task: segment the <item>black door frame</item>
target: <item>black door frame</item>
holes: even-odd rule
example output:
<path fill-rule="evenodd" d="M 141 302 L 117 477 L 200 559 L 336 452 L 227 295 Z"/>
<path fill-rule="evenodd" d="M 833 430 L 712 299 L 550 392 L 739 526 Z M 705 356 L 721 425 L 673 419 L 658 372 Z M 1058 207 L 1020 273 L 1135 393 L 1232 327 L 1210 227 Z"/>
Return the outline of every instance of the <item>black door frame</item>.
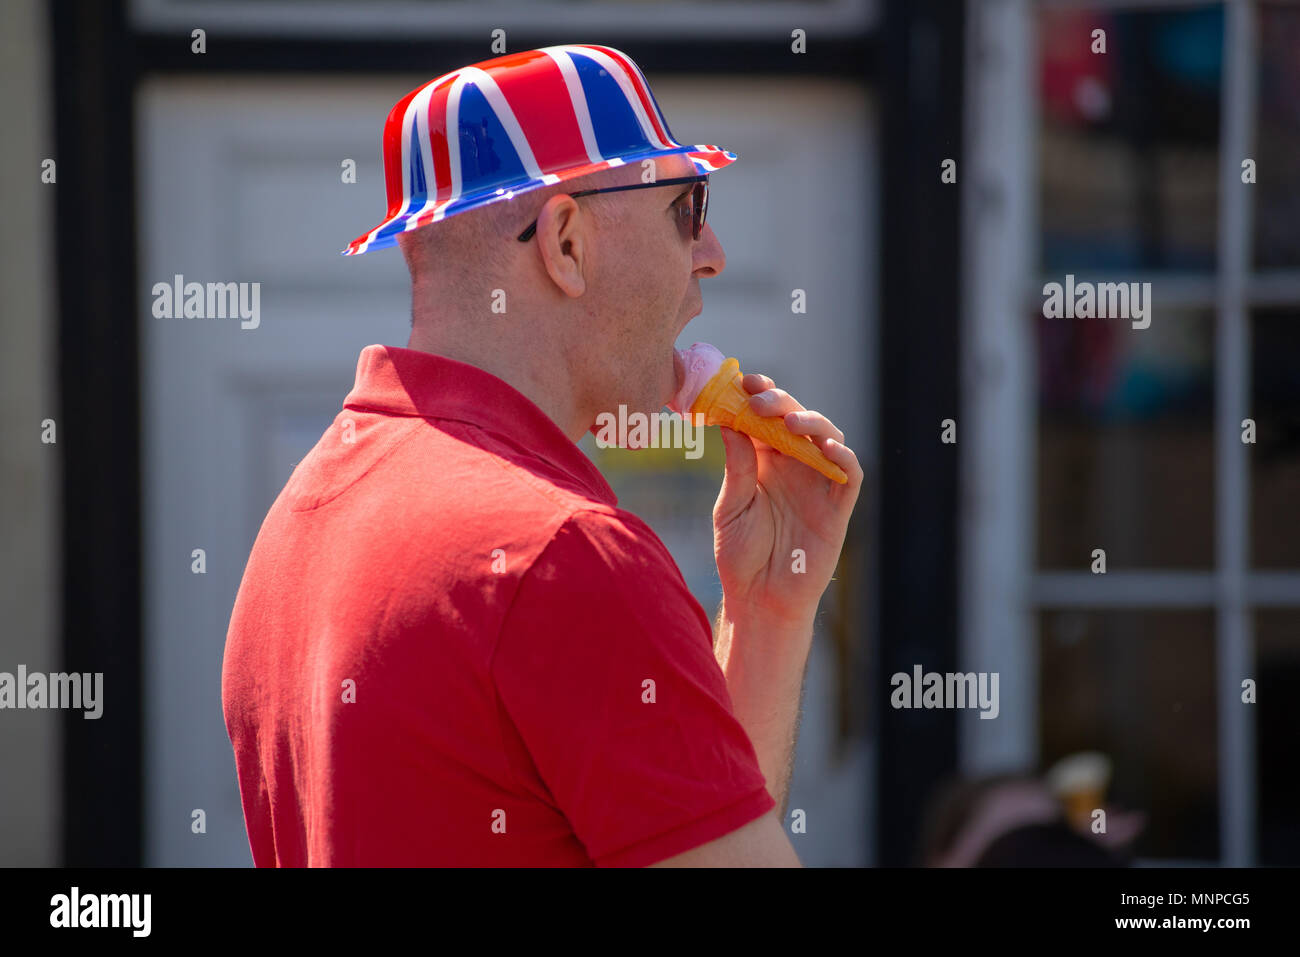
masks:
<path fill-rule="evenodd" d="M 957 671 L 959 607 L 958 445 L 941 443 L 941 421 L 960 418 L 961 206 L 959 185 L 941 182 L 941 162 L 951 157 L 962 171 L 964 4 L 947 0 L 901 0 L 887 4 L 880 40 L 883 160 L 879 436 L 880 467 L 876 671 L 870 686 L 871 707 L 878 721 L 876 856 L 879 866 L 915 865 L 924 812 L 937 787 L 958 765 L 957 713 L 950 710 L 896 710 L 890 706 L 890 676 L 900 672 L 911 676 L 915 665 L 940 673 Z"/>

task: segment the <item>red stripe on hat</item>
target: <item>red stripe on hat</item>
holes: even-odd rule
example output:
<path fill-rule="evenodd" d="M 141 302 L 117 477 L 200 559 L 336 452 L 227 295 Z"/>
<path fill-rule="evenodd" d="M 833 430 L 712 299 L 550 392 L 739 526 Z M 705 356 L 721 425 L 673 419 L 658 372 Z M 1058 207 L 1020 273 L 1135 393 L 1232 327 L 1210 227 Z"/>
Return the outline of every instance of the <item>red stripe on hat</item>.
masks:
<path fill-rule="evenodd" d="M 551 57 L 538 51 L 529 51 L 483 68 L 493 77 L 515 116 L 542 172 L 547 173 L 590 162 L 584 144 L 569 91 L 560 68 Z M 525 69 L 529 73 L 524 83 L 514 80 L 507 82 L 497 74 Z"/>
<path fill-rule="evenodd" d="M 411 91 L 394 105 L 386 120 L 383 138 L 383 149 L 387 206 L 386 220 L 398 214 L 405 199 L 405 192 L 403 170 L 403 131 L 406 112 L 411 102 L 428 84 L 426 83 Z"/>
<path fill-rule="evenodd" d="M 447 111 L 450 92 L 453 84 L 448 82 L 433 92 L 428 101 L 427 127 L 430 135 L 430 149 L 434 168 L 432 174 L 433 182 L 429 185 L 437 202 L 444 202 L 450 198 L 452 189 L 449 151 L 450 147 L 447 131 Z"/>
<path fill-rule="evenodd" d="M 452 182 L 450 158 L 450 151 L 453 147 L 448 134 L 448 111 L 450 94 L 459 71 L 444 78 L 448 81 L 436 88 L 429 97 L 426 120 L 430 138 L 430 151 L 433 162 L 432 181 L 426 184 L 432 193 L 435 201 L 433 205 L 415 218 L 415 228 L 429 224 L 440 209 L 450 201 L 452 194 Z M 455 148 L 459 149 L 458 132 Z"/>

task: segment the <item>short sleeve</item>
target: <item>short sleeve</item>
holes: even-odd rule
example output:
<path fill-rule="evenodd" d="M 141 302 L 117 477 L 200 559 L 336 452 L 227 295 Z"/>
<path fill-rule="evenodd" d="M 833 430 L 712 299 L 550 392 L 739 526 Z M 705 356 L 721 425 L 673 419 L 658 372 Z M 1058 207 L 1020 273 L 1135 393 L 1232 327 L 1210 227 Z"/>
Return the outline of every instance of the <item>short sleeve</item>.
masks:
<path fill-rule="evenodd" d="M 711 625 L 662 543 L 644 523 L 626 511 L 579 511 L 568 519 L 523 578 L 500 634 L 491 669 L 498 695 L 545 784 L 597 866 L 646 866 L 721 837 L 770 811 L 776 803 L 768 792 L 751 740 L 735 716 L 722 672 L 713 655 Z"/>

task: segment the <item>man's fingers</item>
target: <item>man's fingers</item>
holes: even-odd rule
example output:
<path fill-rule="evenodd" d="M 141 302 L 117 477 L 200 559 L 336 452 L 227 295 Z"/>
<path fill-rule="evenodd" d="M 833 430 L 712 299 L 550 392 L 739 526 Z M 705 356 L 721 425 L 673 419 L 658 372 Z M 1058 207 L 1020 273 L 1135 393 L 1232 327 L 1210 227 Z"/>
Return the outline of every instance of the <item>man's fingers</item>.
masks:
<path fill-rule="evenodd" d="M 848 478 L 848 486 L 856 489 L 860 487 L 864 477 L 863 471 L 854 452 L 840 441 L 828 436 L 813 439 L 829 460 L 843 469 Z"/>
<path fill-rule="evenodd" d="M 785 426 L 793 433 L 807 435 L 812 438 L 825 437 L 833 438 L 838 442 L 843 443 L 845 436 L 832 422 L 819 412 L 811 410 L 803 410 L 787 413 L 784 417 Z"/>
<path fill-rule="evenodd" d="M 761 374 L 747 374 L 743 380 L 743 387 L 751 393 L 750 406 L 756 414 L 767 417 L 782 416 L 786 426 L 792 433 L 805 435 L 812 439 L 830 460 L 841 467 L 855 486 L 861 483 L 863 473 L 854 452 L 843 444 L 845 437 L 842 431 L 820 412 L 806 409 L 784 390 L 775 387 L 771 379 Z"/>
<path fill-rule="evenodd" d="M 785 391 L 778 388 L 770 388 L 750 396 L 750 406 L 756 414 L 763 416 L 783 416 L 790 412 L 803 410 L 804 407 Z"/>
<path fill-rule="evenodd" d="M 750 504 L 757 488 L 757 453 L 749 437 L 723 426 L 720 430 L 726 452 L 724 478 L 714 510 L 715 526 L 725 525 Z"/>

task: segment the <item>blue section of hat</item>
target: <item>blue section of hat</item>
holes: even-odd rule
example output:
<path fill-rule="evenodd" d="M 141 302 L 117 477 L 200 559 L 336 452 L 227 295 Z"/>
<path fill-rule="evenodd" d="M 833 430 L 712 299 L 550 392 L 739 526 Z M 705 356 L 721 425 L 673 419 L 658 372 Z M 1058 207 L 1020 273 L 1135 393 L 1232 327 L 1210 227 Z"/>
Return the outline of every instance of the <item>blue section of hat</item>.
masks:
<path fill-rule="evenodd" d="M 582 85 L 600 153 L 607 158 L 655 148 L 646 138 L 638 121 L 616 79 L 591 58 L 573 54 L 572 59 Z"/>
<path fill-rule="evenodd" d="M 459 106 L 460 171 L 463 193 L 519 184 L 529 179 L 522 163 L 495 112 L 476 85 L 467 83 L 462 91 Z"/>
<path fill-rule="evenodd" d="M 409 149 L 410 163 L 409 180 L 411 184 L 411 190 L 409 210 L 417 210 L 423 206 L 427 195 L 427 187 L 418 131 L 419 121 L 418 115 L 412 124 L 411 141 Z"/>

